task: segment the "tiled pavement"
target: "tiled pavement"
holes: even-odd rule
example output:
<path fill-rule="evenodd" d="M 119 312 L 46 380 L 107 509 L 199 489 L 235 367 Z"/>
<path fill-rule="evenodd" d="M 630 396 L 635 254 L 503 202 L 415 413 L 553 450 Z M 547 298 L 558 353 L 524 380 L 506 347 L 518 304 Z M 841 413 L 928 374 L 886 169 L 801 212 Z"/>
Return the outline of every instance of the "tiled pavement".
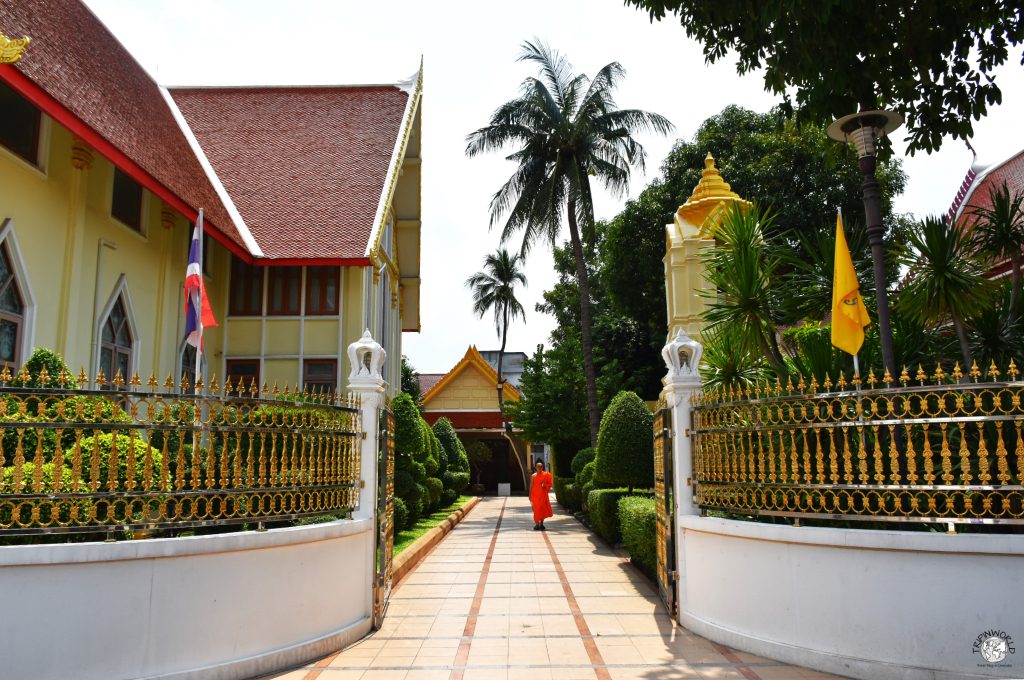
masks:
<path fill-rule="evenodd" d="M 557 515 L 547 521 L 548 532 L 534 532 L 528 498 L 485 498 L 395 590 L 383 628 L 337 655 L 273 677 L 282 680 L 589 680 L 679 679 L 805 680 L 837 677 L 782 664 L 721 646 L 686 631 L 668 618 L 647 581 L 570 516 Z"/>

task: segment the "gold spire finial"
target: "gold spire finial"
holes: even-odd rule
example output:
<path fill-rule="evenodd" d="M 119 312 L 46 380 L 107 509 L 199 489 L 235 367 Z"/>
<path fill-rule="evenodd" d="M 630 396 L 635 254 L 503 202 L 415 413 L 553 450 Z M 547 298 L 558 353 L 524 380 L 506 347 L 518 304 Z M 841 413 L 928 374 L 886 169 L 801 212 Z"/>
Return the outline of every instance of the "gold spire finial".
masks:
<path fill-rule="evenodd" d="M 31 41 L 29 37 L 25 36 L 19 39 L 10 39 L 2 33 L 0 33 L 0 64 L 13 64 L 20 60 L 25 49 Z"/>
<path fill-rule="evenodd" d="M 694 226 L 700 228 L 701 238 L 711 238 L 722 208 L 729 203 L 737 203 L 745 207 L 751 205 L 736 194 L 722 177 L 717 169 L 715 159 L 711 152 L 707 152 L 700 180 L 694 188 L 690 197 L 677 211 L 677 217 L 685 220 Z"/>
<path fill-rule="evenodd" d="M 715 169 L 715 160 L 711 152 L 709 151 L 706 156 L 705 161 L 705 169 Z"/>

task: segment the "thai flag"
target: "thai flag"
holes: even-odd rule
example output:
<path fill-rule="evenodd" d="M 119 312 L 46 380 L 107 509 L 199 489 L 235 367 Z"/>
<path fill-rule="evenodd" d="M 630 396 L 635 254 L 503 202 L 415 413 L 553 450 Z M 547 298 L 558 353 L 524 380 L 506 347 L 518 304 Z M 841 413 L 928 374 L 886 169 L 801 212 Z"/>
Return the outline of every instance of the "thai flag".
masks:
<path fill-rule="evenodd" d="M 203 329 L 217 326 L 205 289 L 202 272 L 202 256 L 203 212 L 201 208 L 198 217 L 190 247 L 188 263 L 184 285 L 186 328 L 186 342 L 197 349 L 197 363 L 202 350 L 202 339 Z"/>

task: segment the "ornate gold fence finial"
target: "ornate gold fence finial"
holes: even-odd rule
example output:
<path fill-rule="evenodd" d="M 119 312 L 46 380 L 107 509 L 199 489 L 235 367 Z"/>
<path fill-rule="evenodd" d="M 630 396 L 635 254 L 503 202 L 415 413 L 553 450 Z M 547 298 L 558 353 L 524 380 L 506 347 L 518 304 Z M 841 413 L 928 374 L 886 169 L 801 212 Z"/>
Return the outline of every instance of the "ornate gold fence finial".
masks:
<path fill-rule="evenodd" d="M 29 37 L 25 36 L 19 39 L 10 39 L 2 33 L 0 33 L 0 64 L 12 64 L 18 62 L 22 57 L 24 50 L 31 41 Z"/>

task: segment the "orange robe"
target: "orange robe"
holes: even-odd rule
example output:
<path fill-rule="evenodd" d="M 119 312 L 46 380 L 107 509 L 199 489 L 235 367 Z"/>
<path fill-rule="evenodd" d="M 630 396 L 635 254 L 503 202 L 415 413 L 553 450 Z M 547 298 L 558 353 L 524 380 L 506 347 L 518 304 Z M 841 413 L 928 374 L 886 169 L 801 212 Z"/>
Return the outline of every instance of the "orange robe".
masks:
<path fill-rule="evenodd" d="M 539 524 L 546 518 L 553 516 L 549 495 L 550 489 L 552 488 L 553 480 L 551 473 L 545 471 L 537 473 L 533 473 L 530 492 L 530 499 L 533 510 L 535 524 Z"/>

